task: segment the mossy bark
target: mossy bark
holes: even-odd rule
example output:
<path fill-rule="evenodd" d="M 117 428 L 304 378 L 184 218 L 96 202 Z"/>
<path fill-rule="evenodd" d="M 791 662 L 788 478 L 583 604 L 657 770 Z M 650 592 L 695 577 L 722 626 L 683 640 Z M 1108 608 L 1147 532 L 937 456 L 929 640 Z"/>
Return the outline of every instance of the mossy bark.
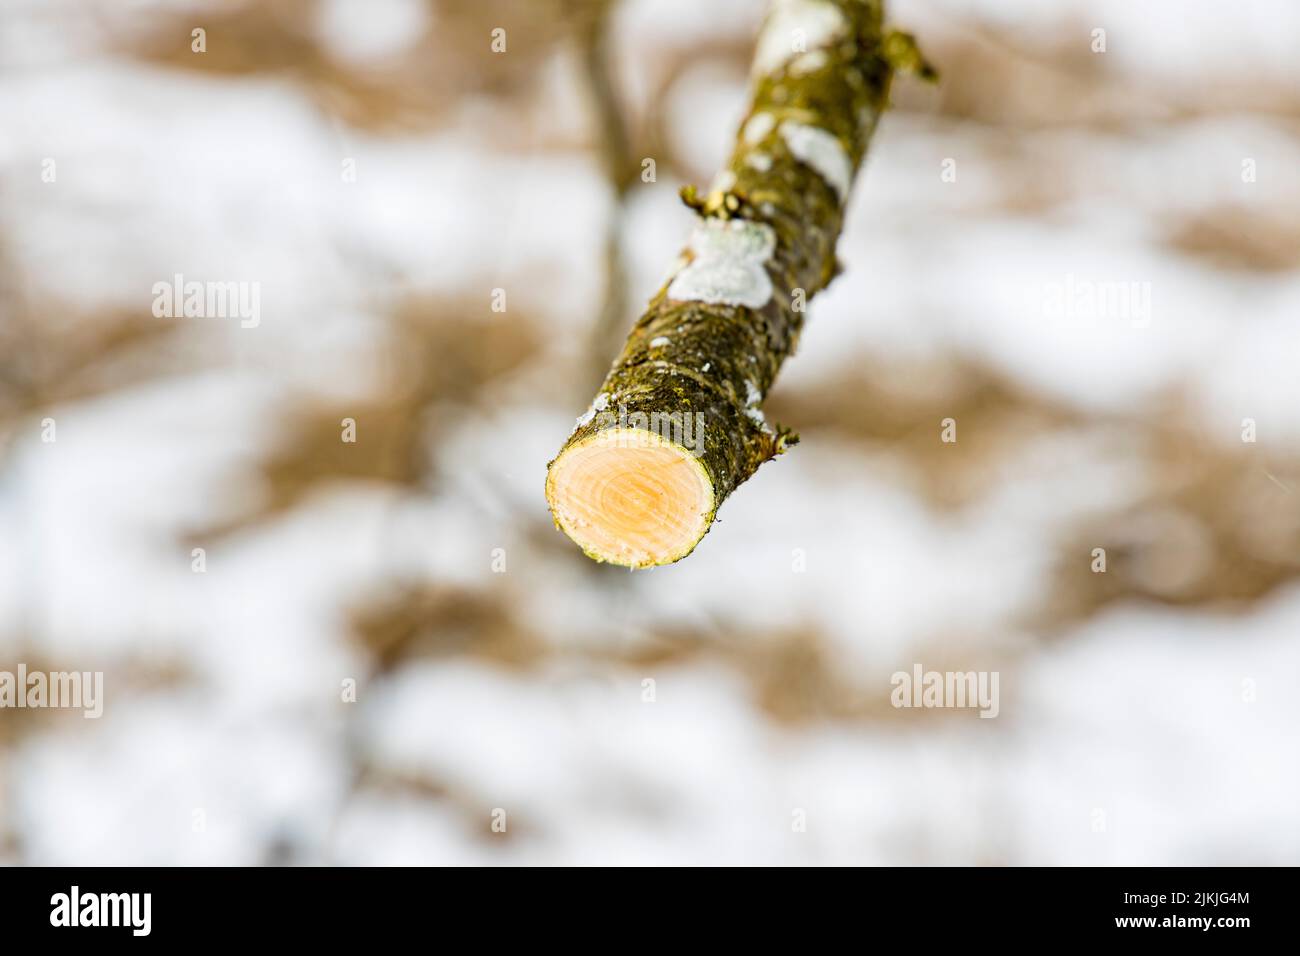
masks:
<path fill-rule="evenodd" d="M 692 447 L 713 484 L 714 509 L 763 464 L 797 440 L 789 431 L 766 424 L 758 407 L 802 333 L 805 304 L 837 274 L 836 244 L 843 222 L 845 196 L 887 102 L 895 69 L 924 67 L 907 35 L 882 32 L 882 0 L 794 0 L 776 4 L 764 28 L 755 68 L 753 100 L 729 162 L 706 197 L 687 186 L 682 198 L 700 214 L 704 234 L 727 232 L 707 225 L 711 220 L 729 221 L 740 232 L 769 240 L 766 257 L 756 262 L 770 281 L 770 296 L 759 302 L 766 282 L 732 281 L 747 265 L 733 254 L 724 264 L 719 286 L 681 299 L 673 295 L 687 284 L 672 281 L 700 255 L 699 242 L 686 249 L 675 271 L 636 323 L 593 404 L 560 452 L 610 427 L 654 421 L 704 422 Z"/>

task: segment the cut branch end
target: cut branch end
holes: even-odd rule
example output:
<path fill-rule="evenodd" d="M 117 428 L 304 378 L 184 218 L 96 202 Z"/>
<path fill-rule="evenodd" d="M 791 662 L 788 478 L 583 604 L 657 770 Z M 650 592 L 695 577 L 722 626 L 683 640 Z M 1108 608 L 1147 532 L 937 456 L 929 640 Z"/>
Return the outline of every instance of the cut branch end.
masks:
<path fill-rule="evenodd" d="M 549 469 L 545 492 L 557 525 L 593 559 L 637 569 L 671 563 L 689 554 L 708 529 L 715 511 L 713 485 L 705 469 L 692 451 L 653 432 L 633 427 L 608 428 L 566 447 Z"/>

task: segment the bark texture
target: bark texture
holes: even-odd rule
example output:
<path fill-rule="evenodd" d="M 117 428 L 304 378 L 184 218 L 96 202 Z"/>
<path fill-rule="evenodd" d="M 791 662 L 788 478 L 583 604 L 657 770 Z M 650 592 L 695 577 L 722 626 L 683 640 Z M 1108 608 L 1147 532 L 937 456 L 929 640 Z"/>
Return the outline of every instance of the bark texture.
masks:
<path fill-rule="evenodd" d="M 692 450 L 713 484 L 713 511 L 763 464 L 797 440 L 791 432 L 765 422 L 760 407 L 781 366 L 797 345 L 808 301 L 828 285 L 838 270 L 835 251 L 849 189 L 888 99 L 892 75 L 898 68 L 930 73 L 907 34 L 882 32 L 882 0 L 777 0 L 761 31 L 754 61 L 752 106 L 738 133 L 730 161 L 703 198 L 687 186 L 682 197 L 700 216 L 688 246 L 665 284 L 636 323 L 597 396 L 560 453 L 615 426 L 647 427 Z M 551 500 L 557 526 L 573 535 Z M 686 438 L 665 430 L 665 422 L 681 426 Z M 594 559 L 619 561 L 616 556 L 589 553 Z"/>

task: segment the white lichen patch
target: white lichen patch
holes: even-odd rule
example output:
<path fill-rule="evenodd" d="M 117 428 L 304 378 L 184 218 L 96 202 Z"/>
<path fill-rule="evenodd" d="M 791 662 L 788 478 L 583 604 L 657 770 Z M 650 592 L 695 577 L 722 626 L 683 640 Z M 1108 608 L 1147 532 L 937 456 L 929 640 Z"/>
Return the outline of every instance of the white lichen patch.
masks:
<path fill-rule="evenodd" d="M 687 246 L 695 256 L 690 264 L 675 276 L 667 291 L 668 298 L 681 301 L 699 301 L 714 304 L 738 305 L 756 309 L 765 305 L 772 297 L 773 287 L 765 266 L 775 250 L 775 232 L 765 224 L 738 219 L 728 220 L 708 218 L 697 223 Z"/>
<path fill-rule="evenodd" d="M 597 413 L 604 410 L 608 407 L 609 397 L 608 393 L 600 393 L 593 401 L 585 413 L 576 420 L 576 427 L 580 428 L 593 420 Z"/>
<path fill-rule="evenodd" d="M 754 145 L 760 142 L 775 128 L 776 122 L 775 117 L 769 112 L 760 112 L 753 115 L 746 123 L 742 131 L 742 137 L 747 144 Z"/>
<path fill-rule="evenodd" d="M 753 382 L 746 380 L 746 386 L 745 415 L 755 424 L 763 430 L 770 433 L 771 430 L 759 406 L 763 397 Z"/>
<path fill-rule="evenodd" d="M 809 166 L 833 188 L 842 203 L 848 193 L 852 177 L 852 166 L 848 155 L 836 137 L 824 129 L 790 121 L 781 123 L 780 133 L 791 153 L 801 162 Z"/>
<path fill-rule="evenodd" d="M 709 188 L 710 193 L 720 192 L 724 193 L 732 189 L 736 184 L 736 178 L 735 173 L 728 169 L 723 169 L 716 174 Z"/>
<path fill-rule="evenodd" d="M 775 73 L 796 56 L 832 45 L 845 35 L 849 26 L 842 12 L 835 6 L 822 0 L 778 0 L 762 29 L 757 44 L 754 61 L 754 74 L 759 76 Z"/>
<path fill-rule="evenodd" d="M 689 264 L 689 257 L 684 253 L 680 253 L 675 259 L 667 273 L 664 281 L 669 281 L 677 274 Z"/>
<path fill-rule="evenodd" d="M 658 336 L 651 340 L 648 347 L 655 348 L 659 348 L 664 347 L 670 344 L 670 339 L 665 336 Z"/>
<path fill-rule="evenodd" d="M 823 68 L 830 61 L 824 50 L 815 50 L 800 55 L 791 62 L 788 68 L 788 74 L 795 76 L 802 76 L 814 73 Z"/>
<path fill-rule="evenodd" d="M 759 172 L 765 172 L 769 171 L 772 165 L 772 159 L 768 154 L 760 152 L 755 152 L 747 155 L 745 159 L 745 164 Z"/>

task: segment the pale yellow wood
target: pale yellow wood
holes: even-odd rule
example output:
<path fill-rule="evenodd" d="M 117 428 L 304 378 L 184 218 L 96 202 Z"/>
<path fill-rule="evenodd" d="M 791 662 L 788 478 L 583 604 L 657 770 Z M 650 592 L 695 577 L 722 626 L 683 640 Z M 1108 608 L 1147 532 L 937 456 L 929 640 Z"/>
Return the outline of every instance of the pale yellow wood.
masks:
<path fill-rule="evenodd" d="M 630 567 L 645 567 L 669 563 L 687 555 L 708 529 L 714 509 L 712 484 L 697 457 L 685 448 L 646 429 L 618 427 L 607 429 L 567 448 L 549 468 L 546 491 L 552 512 L 560 528 L 593 558 Z"/>

